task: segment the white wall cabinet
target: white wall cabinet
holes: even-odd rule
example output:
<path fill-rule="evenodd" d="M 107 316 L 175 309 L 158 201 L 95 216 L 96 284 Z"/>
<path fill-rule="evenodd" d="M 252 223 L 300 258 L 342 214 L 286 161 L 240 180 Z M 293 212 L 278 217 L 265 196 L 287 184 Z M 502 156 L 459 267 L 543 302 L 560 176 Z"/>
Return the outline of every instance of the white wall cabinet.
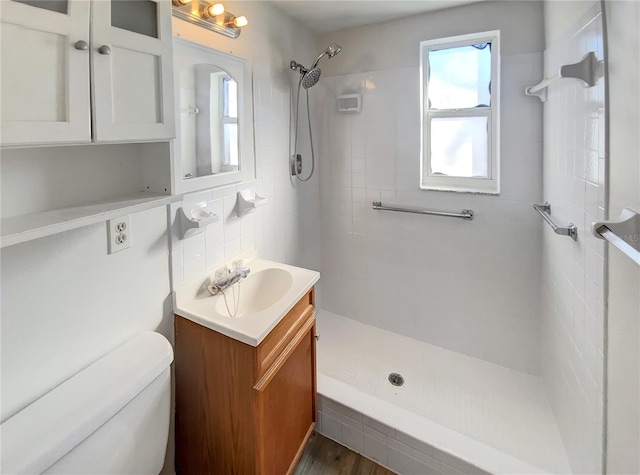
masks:
<path fill-rule="evenodd" d="M 1 2 L 1 62 L 2 145 L 34 145 L 99 142 L 156 141 L 174 138 L 171 8 L 169 0 L 13 0 Z"/>
<path fill-rule="evenodd" d="M 1 94 L 2 144 L 21 144 L 91 142 L 89 63 L 89 22 L 90 4 L 86 1 L 68 1 L 66 14 L 7 0 L 1 7 L 1 48 L 0 52 L 1 78 L 0 86 Z"/>

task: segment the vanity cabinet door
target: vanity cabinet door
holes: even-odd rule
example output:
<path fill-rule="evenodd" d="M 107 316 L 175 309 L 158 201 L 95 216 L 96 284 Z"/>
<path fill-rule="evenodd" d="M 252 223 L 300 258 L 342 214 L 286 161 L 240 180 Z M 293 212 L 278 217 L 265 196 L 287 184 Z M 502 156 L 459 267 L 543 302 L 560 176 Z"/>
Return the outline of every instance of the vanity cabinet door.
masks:
<path fill-rule="evenodd" d="M 315 317 L 311 317 L 305 324 L 283 352 L 255 386 L 257 411 L 257 457 L 258 473 L 262 475 L 283 475 L 292 473 L 315 426 L 316 416 L 315 326 Z"/>
<path fill-rule="evenodd" d="M 99 0 L 92 3 L 92 54 L 93 60 L 92 83 L 94 139 L 99 142 L 136 141 L 148 141 L 174 138 L 173 78 L 172 59 L 171 4 L 169 0 Z"/>
<path fill-rule="evenodd" d="M 2 1 L 0 16 L 1 27 L 0 50 L 2 122 L 1 129 L 2 145 L 11 145 L 91 142 L 89 80 L 90 55 L 89 46 L 89 2 L 85 0 L 23 0 L 19 1 Z"/>

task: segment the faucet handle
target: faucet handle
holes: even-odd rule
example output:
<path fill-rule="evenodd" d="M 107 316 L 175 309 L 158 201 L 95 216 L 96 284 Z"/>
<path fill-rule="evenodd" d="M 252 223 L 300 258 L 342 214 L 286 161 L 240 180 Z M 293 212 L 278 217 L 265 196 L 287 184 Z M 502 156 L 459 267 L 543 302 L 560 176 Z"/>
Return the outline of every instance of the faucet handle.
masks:
<path fill-rule="evenodd" d="M 217 282 L 222 280 L 226 278 L 230 271 L 226 266 L 221 268 L 220 268 L 215 271 L 215 279 Z"/>
<path fill-rule="evenodd" d="M 237 270 L 235 271 L 242 269 L 243 265 L 244 264 L 243 259 L 237 259 L 233 261 L 232 260 L 232 264 L 233 270 Z"/>

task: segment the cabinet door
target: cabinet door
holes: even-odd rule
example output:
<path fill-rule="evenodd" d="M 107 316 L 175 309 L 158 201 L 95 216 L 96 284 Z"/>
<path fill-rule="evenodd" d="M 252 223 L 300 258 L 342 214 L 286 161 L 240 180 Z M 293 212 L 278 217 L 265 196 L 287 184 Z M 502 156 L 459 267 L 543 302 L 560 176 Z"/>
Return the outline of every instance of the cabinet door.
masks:
<path fill-rule="evenodd" d="M 87 142 L 91 141 L 89 85 L 89 2 L 85 0 L 25 0 L 19 1 L 2 1 L 0 16 L 1 25 L 0 42 L 1 92 L 2 116 L 1 137 L 2 145 L 14 145 Z"/>
<path fill-rule="evenodd" d="M 93 129 L 95 141 L 147 141 L 169 139 L 175 136 L 174 127 L 172 53 L 171 20 L 171 4 L 169 0 L 99 0 L 92 3 L 92 52 Z"/>
<path fill-rule="evenodd" d="M 315 326 L 315 318 L 311 318 L 305 325 L 255 387 L 257 410 L 257 473 L 261 475 L 284 475 L 292 472 L 294 462 L 298 461 L 315 425 L 316 415 Z"/>

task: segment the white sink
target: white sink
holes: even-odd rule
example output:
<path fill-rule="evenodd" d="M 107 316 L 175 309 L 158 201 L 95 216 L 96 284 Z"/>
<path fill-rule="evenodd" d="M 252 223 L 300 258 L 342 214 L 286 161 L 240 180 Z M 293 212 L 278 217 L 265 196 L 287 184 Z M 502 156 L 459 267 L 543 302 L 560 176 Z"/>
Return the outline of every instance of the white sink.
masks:
<path fill-rule="evenodd" d="M 255 251 L 240 256 L 251 271 L 247 278 L 243 280 L 239 288 L 239 308 L 234 317 L 230 316 L 222 294 L 212 296 L 207 289 L 213 278 L 213 272 L 188 282 L 174 290 L 174 313 L 206 327 L 253 346 L 257 346 L 298 301 L 308 292 L 319 279 L 320 274 L 315 271 L 256 258 Z M 227 302 L 232 313 L 236 311 L 233 289 L 226 291 Z M 234 286 L 237 297 L 239 286 Z"/>
<path fill-rule="evenodd" d="M 254 315 L 276 304 L 292 286 L 293 280 L 292 274 L 286 269 L 272 267 L 252 273 L 235 288 L 226 290 L 226 305 L 225 298 L 221 293 L 213 297 L 216 302 L 214 308 L 217 314 L 231 318 L 230 312 L 235 313 L 234 319 Z M 235 296 L 239 294 L 239 307 L 237 313 L 235 306 Z"/>

